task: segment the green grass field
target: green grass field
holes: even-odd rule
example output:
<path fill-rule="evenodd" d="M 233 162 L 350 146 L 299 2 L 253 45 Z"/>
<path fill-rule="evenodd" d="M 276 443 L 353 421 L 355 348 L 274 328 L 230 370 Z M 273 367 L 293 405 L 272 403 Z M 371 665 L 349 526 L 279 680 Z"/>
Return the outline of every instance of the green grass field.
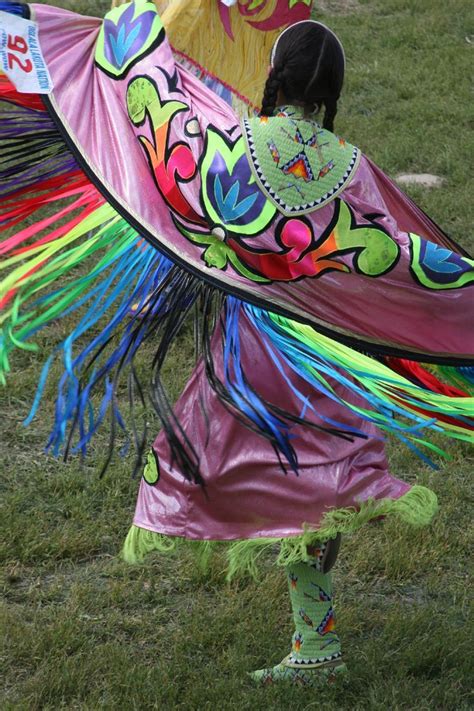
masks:
<path fill-rule="evenodd" d="M 2 564 L 1 709 L 149 709 L 282 711 L 289 709 L 325 711 L 371 709 L 461 710 L 474 708 L 472 689 L 472 626 L 469 622 L 469 569 L 473 539 L 470 523 L 472 452 L 465 445 L 447 447 L 453 459 L 435 473 L 395 443 L 389 445 L 393 473 L 436 490 L 442 509 L 431 527 L 417 532 L 401 528 L 391 522 L 369 526 L 345 540 L 334 574 L 339 629 L 350 674 L 322 692 L 298 688 L 253 689 L 245 672 L 279 660 L 288 652 L 291 629 L 285 575 L 273 567 L 271 554 L 263 560 L 260 580 L 224 581 L 223 560 L 216 556 L 206 577 L 195 568 L 191 553 L 150 558 L 143 566 L 129 567 L 116 558 L 132 518 L 138 482 L 130 479 L 131 459 L 117 460 L 104 480 L 98 480 L 96 469 L 106 443 L 105 433 L 99 437 L 86 463 L 57 461 L 41 453 L 48 432 L 53 390 L 49 388 L 43 409 L 28 431 L 20 424 L 27 413 L 41 364 L 40 357 L 19 353 L 9 385 L 1 391 L 1 480 L 0 553 Z M 336 30 L 345 44 L 348 60 L 347 84 L 336 123 L 337 131 L 361 147 L 387 172 L 432 172 L 447 179 L 443 190 L 412 189 L 410 194 L 449 233 L 467 249 L 474 247 L 468 236 L 473 157 L 471 88 L 474 35 L 474 4 L 467 0 L 322 0 L 316 15 Z M 177 396 L 192 362 L 190 339 L 185 333 L 173 349 L 166 379 Z M 63 6 L 99 15 L 108 3 L 72 0 Z M 56 326 L 39 337 L 46 349 L 54 340 Z M 141 365 L 146 368 L 151 350 L 142 354 Z"/>

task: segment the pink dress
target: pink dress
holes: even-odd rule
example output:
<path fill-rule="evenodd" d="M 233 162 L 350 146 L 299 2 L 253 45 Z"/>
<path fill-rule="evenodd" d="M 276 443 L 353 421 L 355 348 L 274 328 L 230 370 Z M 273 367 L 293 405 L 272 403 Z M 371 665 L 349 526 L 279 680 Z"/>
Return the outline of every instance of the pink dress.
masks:
<path fill-rule="evenodd" d="M 354 438 L 352 442 L 300 425 L 294 427 L 294 445 L 298 455 L 299 471 L 297 476 L 292 470 L 284 472 L 270 444 L 243 425 L 223 406 L 208 382 L 201 361 L 195 369 L 175 408 L 175 414 L 199 456 L 205 488 L 190 483 L 171 464 L 166 438 L 160 433 L 152 446 L 159 464 L 159 481 L 152 485 L 142 478 L 133 524 L 141 528 L 163 534 L 197 540 L 225 540 L 249 538 L 282 538 L 300 535 L 305 524 L 312 528 L 318 528 L 325 513 L 331 509 L 359 508 L 366 499 L 398 498 L 409 490 L 411 486 L 389 475 L 382 438 L 374 426 L 361 420 L 324 396 L 316 396 L 301 379 L 295 383 L 309 398 L 314 408 L 325 415 L 362 429 L 369 439 Z M 241 332 L 242 356 L 248 373 L 252 374 L 252 383 L 265 398 L 298 415 L 301 407 L 247 322 Z M 218 353 L 218 332 L 214 337 L 215 349 Z M 341 395 L 343 387 L 333 384 Z"/>

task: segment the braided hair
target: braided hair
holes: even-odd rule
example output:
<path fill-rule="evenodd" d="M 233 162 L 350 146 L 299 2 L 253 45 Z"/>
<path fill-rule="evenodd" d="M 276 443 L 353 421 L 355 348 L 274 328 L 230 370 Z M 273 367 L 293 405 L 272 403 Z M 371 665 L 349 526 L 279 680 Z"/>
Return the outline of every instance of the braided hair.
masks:
<path fill-rule="evenodd" d="M 272 67 L 266 82 L 262 99 L 262 115 L 271 116 L 274 112 L 275 108 L 277 104 L 278 96 L 284 77 L 284 70 L 283 66 L 277 66 Z"/>
<path fill-rule="evenodd" d="M 329 29 L 318 23 L 308 21 L 295 24 L 283 32 L 279 37 L 272 53 L 272 67 L 265 85 L 262 100 L 262 115 L 272 116 L 277 105 L 279 92 L 289 104 L 293 102 L 303 105 L 307 113 L 316 113 L 324 106 L 323 128 L 333 131 L 335 117 L 337 113 L 337 104 L 343 85 L 345 62 L 343 49 L 338 39 Z"/>

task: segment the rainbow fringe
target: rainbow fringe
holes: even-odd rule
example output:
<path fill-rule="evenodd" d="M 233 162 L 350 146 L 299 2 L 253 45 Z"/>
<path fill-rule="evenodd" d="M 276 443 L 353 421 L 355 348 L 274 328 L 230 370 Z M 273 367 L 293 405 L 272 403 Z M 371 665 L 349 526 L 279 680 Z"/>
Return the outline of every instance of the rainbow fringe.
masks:
<path fill-rule="evenodd" d="M 111 381 L 112 370 L 122 361 L 130 362 L 143 337 L 132 332 L 142 308 L 172 269 L 171 263 L 139 236 L 104 199 L 79 168 L 63 142 L 39 97 L 17 93 L 5 77 L 0 77 L 0 98 L 3 102 L 0 141 L 3 149 L 0 170 L 0 231 L 7 234 L 0 245 L 0 381 L 5 384 L 10 368 L 10 355 L 15 348 L 35 352 L 39 348 L 33 337 L 42 329 L 75 312 L 77 321 L 70 333 L 56 346 L 44 365 L 27 425 L 37 412 L 54 360 L 62 360 L 64 371 L 59 380 L 53 427 L 47 446 L 56 454 L 65 449 L 86 453 L 87 446 L 110 409 L 116 422 L 125 430 L 123 418 L 116 403 Z M 103 383 L 103 395 L 98 407 L 92 406 L 92 391 Z M 80 348 L 77 341 L 89 333 L 90 343 Z M 15 233 L 11 231 L 24 221 L 32 222 Z M 77 442 L 72 446 L 71 429 L 78 433 Z M 114 338 L 125 322 L 125 333 L 119 338 Z M 39 210 L 42 216 L 34 222 Z"/>
<path fill-rule="evenodd" d="M 296 454 L 291 444 L 291 422 L 283 415 L 277 420 L 268 404 L 262 401 L 250 386 L 240 363 L 239 323 L 241 318 L 247 318 L 260 336 L 262 345 L 280 370 L 284 387 L 289 387 L 301 402 L 300 422 L 308 410 L 326 427 L 333 428 L 334 434 L 365 437 L 363 432 L 322 416 L 294 384 L 291 374 L 304 379 L 315 391 L 337 402 L 343 411 L 348 409 L 357 414 L 361 420 L 373 423 L 382 431 L 393 434 L 415 452 L 427 465 L 436 466 L 420 449 L 422 445 L 439 455 L 446 456 L 440 448 L 422 436 L 427 431 L 437 432 L 459 440 L 474 442 L 474 398 L 460 392 L 456 396 L 424 387 L 389 368 L 384 363 L 356 351 L 317 332 L 313 328 L 237 300 L 227 296 L 225 360 L 227 390 L 231 393 L 235 407 L 244 412 L 255 422 L 261 420 L 272 424 L 278 448 L 293 468 L 297 468 Z M 333 385 L 335 380 L 356 397 L 344 399 L 338 395 Z"/>

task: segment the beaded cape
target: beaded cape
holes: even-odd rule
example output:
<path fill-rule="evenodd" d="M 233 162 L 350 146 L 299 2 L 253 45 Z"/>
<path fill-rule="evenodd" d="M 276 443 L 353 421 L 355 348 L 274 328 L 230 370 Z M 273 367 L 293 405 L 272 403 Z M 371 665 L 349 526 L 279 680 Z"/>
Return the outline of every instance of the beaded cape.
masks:
<path fill-rule="evenodd" d="M 270 122 L 265 116 L 244 119 L 243 128 L 247 149 L 247 156 L 260 189 L 283 215 L 302 215 L 320 208 L 335 198 L 349 183 L 357 168 L 360 158 L 360 150 L 332 133 L 321 128 L 315 121 L 305 117 L 303 111 L 297 107 L 280 107 Z"/>

